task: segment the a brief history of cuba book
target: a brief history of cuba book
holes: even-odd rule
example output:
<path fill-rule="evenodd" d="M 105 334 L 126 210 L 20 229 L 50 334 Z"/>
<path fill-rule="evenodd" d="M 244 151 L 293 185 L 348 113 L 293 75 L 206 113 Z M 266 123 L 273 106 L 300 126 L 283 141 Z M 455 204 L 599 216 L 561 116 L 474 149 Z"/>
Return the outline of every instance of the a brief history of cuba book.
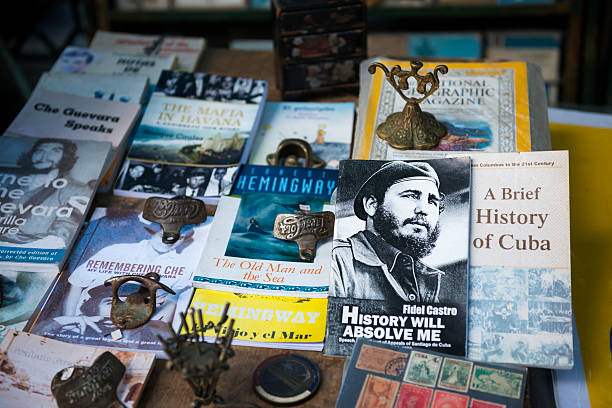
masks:
<path fill-rule="evenodd" d="M 327 299 L 321 298 L 258 295 L 217 291 L 202 289 L 196 289 L 186 316 L 187 325 L 192 329 L 193 321 L 192 309 L 196 313 L 201 310 L 204 322 L 210 321 L 216 322 L 223 311 L 226 303 L 230 304 L 227 314 L 229 318 L 234 319 L 232 344 L 250 346 L 321 351 L 325 334 L 325 319 L 327 308 Z M 220 335 L 226 335 L 229 323 L 229 319 L 222 327 Z M 216 334 L 212 330 L 206 333 L 208 340 L 214 340 Z"/>
<path fill-rule="evenodd" d="M 460 158 L 411 161 L 370 161 L 350 160 L 341 162 L 336 203 L 336 219 L 332 255 L 326 336 L 324 352 L 330 355 L 349 355 L 357 338 L 363 337 L 400 345 L 427 348 L 464 357 L 466 350 L 466 329 L 470 203 L 470 158 Z"/>
<path fill-rule="evenodd" d="M 195 287 L 245 293 L 282 296 L 326 297 L 329 283 L 332 220 L 324 213 L 333 211 L 330 200 L 337 184 L 338 170 L 294 167 L 243 165 L 240 170 L 230 196 L 221 197 L 206 247 L 201 258 L 193 280 Z M 301 254 L 299 242 L 306 238 L 304 250 L 315 256 L 305 258 Z M 276 236 L 275 231 L 285 231 L 284 239 Z"/>
<path fill-rule="evenodd" d="M 461 151 L 466 150 L 497 152 L 529 151 L 531 144 L 527 65 L 523 62 L 506 62 L 502 63 L 444 63 L 449 69 L 447 74 L 439 76 L 440 88 L 419 104 L 423 111 L 431 113 L 446 126 L 447 132 L 435 150 Z M 360 93 L 360 110 L 352 158 L 365 159 L 390 160 L 410 158 L 410 152 L 394 149 L 376 135 L 376 129 L 392 112 L 402 112 L 406 102 L 394 88 L 385 79 L 385 75 L 379 70 L 372 76 L 365 70 L 370 63 L 377 61 L 389 67 L 399 64 L 405 70 L 410 70 L 410 62 L 377 58 L 363 62 L 361 67 L 362 85 L 366 80 L 370 85 L 363 87 Z M 416 82 L 409 82 L 409 88 L 405 93 L 407 97 L 419 98 L 423 96 L 416 91 Z M 423 70 L 432 70 L 439 63 L 425 62 Z M 542 115 L 547 115 L 544 106 Z"/>
<path fill-rule="evenodd" d="M 200 224 L 182 227 L 179 240 L 171 244 L 163 243 L 161 225 L 145 220 L 139 211 L 104 208 L 97 208 L 72 255 L 69 264 L 62 272 L 46 299 L 41 303 L 40 312 L 32 317 L 29 328 L 32 333 L 67 342 L 114 348 L 154 351 L 163 357 L 162 346 L 157 337 L 168 338 L 171 334 L 167 324 L 171 322 L 175 331 L 179 329 L 181 321 L 178 312 L 186 309 L 192 295 L 191 278 L 199 255 L 206 241 L 212 217 Z M 106 286 L 104 282 L 110 278 L 125 275 L 144 275 L 155 272 L 160 278 L 159 282 L 170 288 L 174 294 L 158 288 L 156 298 L 156 307 L 149 321 L 140 327 L 122 331 L 122 338 L 114 340 L 109 334 L 117 329 L 110 319 L 113 295 L 111 286 Z M 125 302 L 125 298 L 141 288 L 140 283 L 131 281 L 121 285 L 118 291 L 119 299 Z"/>
<path fill-rule="evenodd" d="M 6 134 L 0 138 L 0 228 L 0 269 L 12 271 L 41 271 L 57 273 L 65 261 L 87 213 L 111 148 L 110 143 L 92 141 L 26 137 L 19 137 Z"/>
<path fill-rule="evenodd" d="M 494 408 L 522 408 L 527 380 L 527 368 L 500 366 L 475 362 L 449 355 L 426 350 L 385 344 L 371 340 L 359 339 L 356 344 L 350 357 L 336 404 L 337 408 L 344 407 L 367 408 Z"/>
<path fill-rule="evenodd" d="M 567 369 L 573 367 L 572 315 L 570 253 L 569 178 L 568 151 L 552 151 L 502 154 L 481 154 L 472 156 L 472 210 L 470 260 L 470 288 L 468 357 L 475 360 Z"/>

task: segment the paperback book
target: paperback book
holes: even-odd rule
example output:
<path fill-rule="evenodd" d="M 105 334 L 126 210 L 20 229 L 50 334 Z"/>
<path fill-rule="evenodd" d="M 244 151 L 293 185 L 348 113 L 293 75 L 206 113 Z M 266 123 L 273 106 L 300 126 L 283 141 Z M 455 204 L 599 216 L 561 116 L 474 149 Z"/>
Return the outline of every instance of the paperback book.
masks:
<path fill-rule="evenodd" d="M 176 64 L 176 55 L 159 56 L 137 55 L 95 50 L 83 47 L 67 46 L 51 69 L 52 72 L 106 74 L 121 75 L 142 75 L 147 76 L 151 84 L 156 84 L 162 70 L 167 69 L 173 69 Z"/>
<path fill-rule="evenodd" d="M 112 32 L 97 30 L 89 46 L 91 50 L 110 51 L 119 53 L 154 56 L 170 56 L 175 55 L 177 58 L 176 68 L 185 71 L 194 71 L 206 48 L 206 39 L 199 37 L 185 37 L 158 35 L 147 35 L 126 33 Z"/>
<path fill-rule="evenodd" d="M 112 146 L 106 142 L 13 136 L 7 134 L 0 138 L 0 191 L 0 271 L 59 272 L 67 258 L 74 241 L 87 214 Z"/>
<path fill-rule="evenodd" d="M 43 90 L 60 93 L 67 93 L 80 96 L 105 100 L 123 102 L 129 102 L 139 104 L 143 103 L 149 86 L 149 82 L 147 76 L 122 76 L 107 74 L 88 74 L 74 75 L 70 73 L 62 72 L 44 72 L 34 89 L 34 93 Z"/>
<path fill-rule="evenodd" d="M 50 385 L 55 375 L 64 369 L 73 366 L 81 366 L 90 367 L 99 356 L 108 350 L 101 348 L 76 345 L 14 330 L 10 330 L 0 344 L 0 358 L 2 369 L 0 373 L 0 399 L 3 407 L 11 407 L 20 408 L 26 406 L 53 408 L 57 407 L 57 402 L 52 394 Z M 124 406 L 131 408 L 135 407 L 140 399 L 155 360 L 155 354 L 141 352 L 111 351 L 114 355 L 124 365 L 126 370 L 117 387 L 117 397 Z"/>
<path fill-rule="evenodd" d="M 567 151 L 511 153 L 501 155 L 483 154 L 472 156 L 472 219 L 471 223 L 469 333 L 468 357 L 474 360 L 568 369 L 573 366 L 572 318 L 569 212 L 569 164 Z"/>
<path fill-rule="evenodd" d="M 522 408 L 527 380 L 527 369 L 523 368 L 479 363 L 449 355 L 425 350 L 386 344 L 361 338 L 357 342 L 350 357 L 336 404 L 337 408 L 344 407 L 367 408 L 469 408 Z"/>
<path fill-rule="evenodd" d="M 354 103 L 324 103 L 302 102 L 267 102 L 257 134 L 257 141 L 254 146 L 249 159 L 249 164 L 260 165 L 268 165 L 267 156 L 275 153 L 280 143 L 286 139 L 299 139 L 308 142 L 312 149 L 313 154 L 323 160 L 326 168 L 338 168 L 340 160 L 350 159 L 350 146 L 352 138 L 355 109 Z"/>
<path fill-rule="evenodd" d="M 550 150 L 550 139 L 547 118 L 547 104 L 544 83 L 538 67 L 522 62 L 487 63 L 465 62 L 426 62 L 419 73 L 429 72 L 442 63 L 448 66 L 448 74 L 439 74 L 440 88 L 420 104 L 421 109 L 434 115 L 446 128 L 446 133 L 435 150 L 458 151 L 505 152 L 541 150 Z M 358 119 L 352 159 L 378 159 L 389 160 L 410 158 L 411 151 L 394 149 L 376 135 L 376 129 L 391 113 L 403 111 L 405 102 L 387 80 L 379 68 L 374 75 L 368 74 L 368 67 L 376 61 L 390 68 L 396 64 L 406 70 L 410 70 L 410 62 L 379 58 L 362 61 L 360 68 L 360 89 Z M 421 98 L 421 94 L 417 93 L 416 82 L 409 82 L 409 89 L 405 92 L 406 96 Z"/>
<path fill-rule="evenodd" d="M 320 239 L 316 244 L 316 254 L 312 260 L 304 260 L 300 255 L 300 249 L 297 242 L 274 237 L 275 221 L 279 214 L 294 214 L 299 211 L 310 211 L 314 213 L 334 210 L 329 202 L 337 184 L 337 170 L 273 166 L 244 165 L 241 169 L 229 196 L 221 197 L 208 241 L 193 278 L 193 287 L 243 293 L 279 296 L 327 297 L 329 282 L 329 270 L 331 251 L 331 238 Z M 295 222 L 296 228 L 305 228 L 299 220 Z M 321 224 L 321 233 L 329 229 Z M 310 218 L 305 218 L 305 224 Z"/>
<path fill-rule="evenodd" d="M 373 161 L 349 160 L 341 162 L 339 174 L 327 320 L 327 331 L 324 352 L 330 355 L 349 355 L 357 338 L 363 337 L 400 345 L 425 348 L 461 356 L 466 354 L 466 329 L 470 211 L 470 158 L 460 158 L 414 161 Z"/>
<path fill-rule="evenodd" d="M 115 194 L 144 198 L 154 195 L 171 197 L 177 195 L 185 195 L 202 199 L 208 203 L 215 204 L 221 196 L 229 193 L 238 165 L 245 162 L 250 151 L 263 108 L 263 100 L 259 103 L 247 103 L 223 102 L 154 95 L 150 101 L 141 123 L 137 130 L 126 161 L 115 187 Z"/>
<path fill-rule="evenodd" d="M 205 244 L 212 218 L 208 218 L 203 224 L 182 227 L 180 239 L 173 244 L 163 244 L 161 226 L 144 220 L 139 211 L 97 208 L 73 253 L 69 264 L 62 272 L 48 295 L 41 304 L 40 312 L 32 318 L 29 329 L 32 333 L 67 342 L 102 347 L 154 351 L 161 357 L 165 356 L 157 336 L 166 338 L 171 335 L 167 323 L 171 323 L 175 331 L 179 330 L 181 321 L 177 311 L 185 311 L 192 295 L 191 277 L 200 254 Z M 156 300 L 156 309 L 149 321 L 138 328 L 122 331 L 122 338 L 115 340 L 109 334 L 117 329 L 110 320 L 110 311 L 112 300 L 112 288 L 103 284 L 108 278 L 124 275 L 145 275 L 152 272 L 160 276 L 160 282 L 172 289 L 175 294 L 158 289 Z M 119 294 L 120 299 L 139 289 L 140 285 L 133 282 L 122 285 Z"/>
<path fill-rule="evenodd" d="M 325 333 L 325 317 L 327 309 L 327 299 L 315 298 L 272 296 L 225 292 L 201 289 L 196 289 L 186 314 L 189 328 L 193 327 L 192 309 L 196 313 L 201 310 L 205 324 L 209 320 L 216 323 L 226 303 L 230 303 L 228 317 L 235 320 L 233 328 L 234 334 L 232 344 L 237 345 L 318 351 L 322 350 Z M 229 321 L 224 324 L 221 330 L 221 335 L 226 335 Z M 211 331 L 207 340 L 214 341 L 214 332 Z"/>

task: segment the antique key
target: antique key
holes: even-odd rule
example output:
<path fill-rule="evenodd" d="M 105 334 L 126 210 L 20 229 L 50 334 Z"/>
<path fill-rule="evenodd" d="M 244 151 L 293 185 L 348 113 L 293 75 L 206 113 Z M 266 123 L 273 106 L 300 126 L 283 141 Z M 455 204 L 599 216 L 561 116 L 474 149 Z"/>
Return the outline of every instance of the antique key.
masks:
<path fill-rule="evenodd" d="M 273 236 L 282 240 L 295 241 L 298 245 L 300 258 L 305 261 L 312 261 L 316 254 L 316 245 L 318 241 L 327 238 L 332 237 L 335 217 L 333 212 L 328 211 L 320 212 L 313 212 L 301 210 L 293 214 L 278 214 L 275 220 L 273 232 Z"/>
<path fill-rule="evenodd" d="M 206 210 L 204 203 L 200 200 L 183 196 L 179 196 L 169 199 L 158 197 L 154 197 L 148 198 L 145 202 L 143 213 L 143 218 L 149 221 L 157 223 L 161 225 L 163 231 L 162 242 L 166 244 L 172 244 L 178 240 L 180 236 L 180 231 L 183 226 L 191 224 L 197 224 L 205 221 L 207 217 Z"/>
<path fill-rule="evenodd" d="M 104 282 L 105 287 L 111 285 L 113 294 L 111 310 L 111 320 L 115 326 L 121 329 L 132 329 L 140 326 L 146 323 L 152 316 L 156 308 L 156 293 L 159 288 L 174 295 L 176 293 L 167 286 L 159 282 L 160 276 L 156 273 L 151 272 L 144 276 L 134 275 L 119 276 L 108 279 Z M 119 288 L 125 283 L 131 281 L 139 282 L 141 286 L 137 292 L 128 295 L 125 302 L 119 299 Z"/>
<path fill-rule="evenodd" d="M 100 355 L 94 362 L 91 367 L 73 366 L 66 368 L 56 373 L 51 383 L 51 390 L 59 408 L 121 408 L 125 406 L 117 399 L 117 388 L 126 370 L 122 362 L 111 353 L 107 351 Z"/>

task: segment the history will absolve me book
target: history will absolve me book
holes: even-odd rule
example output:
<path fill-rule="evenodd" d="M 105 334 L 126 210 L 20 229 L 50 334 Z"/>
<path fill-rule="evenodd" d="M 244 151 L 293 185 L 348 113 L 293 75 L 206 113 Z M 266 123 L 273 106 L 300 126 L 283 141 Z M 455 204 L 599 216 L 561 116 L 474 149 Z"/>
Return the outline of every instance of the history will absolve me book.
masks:
<path fill-rule="evenodd" d="M 415 161 L 371 161 L 351 160 L 341 161 L 336 202 L 336 219 L 332 255 L 326 338 L 324 353 L 332 355 L 349 355 L 357 338 L 363 337 L 400 345 L 425 348 L 461 356 L 466 354 L 466 330 L 470 204 L 470 158 L 453 158 Z"/>

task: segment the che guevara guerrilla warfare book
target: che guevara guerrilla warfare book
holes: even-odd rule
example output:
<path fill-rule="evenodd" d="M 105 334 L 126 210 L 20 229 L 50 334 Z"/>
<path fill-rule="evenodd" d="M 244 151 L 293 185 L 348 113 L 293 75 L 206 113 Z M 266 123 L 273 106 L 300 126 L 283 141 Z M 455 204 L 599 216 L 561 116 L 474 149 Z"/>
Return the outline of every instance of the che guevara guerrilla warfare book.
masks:
<path fill-rule="evenodd" d="M 86 140 L 74 140 L 47 138 L 20 137 L 6 134 L 0 138 L 0 205 L 0 269 L 12 271 L 57 272 L 62 268 L 87 213 L 100 179 L 111 148 L 111 143 Z"/>
<path fill-rule="evenodd" d="M 72 343 L 113 348 L 153 351 L 163 358 L 162 346 L 157 337 L 167 338 L 171 335 L 167 323 L 172 324 L 175 331 L 179 329 L 181 321 L 178 312 L 186 309 L 192 294 L 191 277 L 200 254 L 205 244 L 212 218 L 208 218 L 204 223 L 185 226 L 181 229 L 180 237 L 174 244 L 163 244 L 161 225 L 145 220 L 139 211 L 104 208 L 96 208 L 71 257 L 69 263 L 59 276 L 49 294 L 41 303 L 39 313 L 33 316 L 28 327 L 32 333 Z M 155 312 L 147 323 L 137 328 L 122 331 L 122 339 L 114 340 L 109 334 L 116 329 L 109 317 L 112 301 L 112 288 L 103 284 L 108 278 L 124 275 L 144 275 L 156 272 L 160 277 L 160 282 L 172 289 L 175 295 L 161 289 L 157 291 Z M 135 282 L 129 282 L 122 285 L 118 292 L 120 299 L 138 290 L 141 286 Z"/>
<path fill-rule="evenodd" d="M 324 353 L 332 355 L 349 355 L 357 338 L 363 337 L 392 344 L 430 349 L 463 357 L 466 352 L 466 327 L 470 214 L 470 158 L 461 158 L 412 161 L 370 161 L 352 160 L 342 161 L 340 165 L 336 206 L 336 220 L 332 253 L 326 336 Z"/>

